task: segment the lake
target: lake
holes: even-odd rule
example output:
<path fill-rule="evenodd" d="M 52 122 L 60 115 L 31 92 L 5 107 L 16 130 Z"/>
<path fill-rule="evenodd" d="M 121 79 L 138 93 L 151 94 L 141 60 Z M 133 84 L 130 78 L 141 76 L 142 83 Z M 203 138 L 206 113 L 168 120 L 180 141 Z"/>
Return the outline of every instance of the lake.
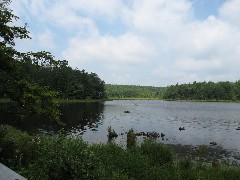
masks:
<path fill-rule="evenodd" d="M 65 103 L 61 105 L 62 115 L 61 119 L 66 124 L 64 128 L 66 136 L 76 137 L 81 136 L 84 140 L 90 144 L 99 143 L 108 143 L 108 127 L 111 126 L 119 136 L 114 141 L 122 146 L 126 146 L 126 133 L 129 129 L 133 128 L 135 132 L 156 132 L 165 134 L 164 139 L 158 137 L 155 141 L 170 145 L 179 156 L 193 155 L 197 153 L 200 145 L 206 145 L 204 147 L 211 151 L 211 156 L 239 161 L 240 159 L 240 131 L 235 129 L 240 126 L 240 103 L 202 102 L 196 102 L 149 100 L 119 100 L 117 101 L 108 101 L 100 103 Z M 30 132 L 53 134 L 57 133 L 62 128 L 55 123 L 45 120 L 29 118 L 22 122 L 10 121 L 0 123 L 9 123 L 23 130 Z M 138 143 L 142 142 L 145 137 L 138 137 Z M 217 142 L 216 146 L 210 145 L 210 142 Z M 178 127 L 183 127 L 186 129 L 181 132 Z M 130 111 L 130 113 L 124 113 L 124 111 Z"/>

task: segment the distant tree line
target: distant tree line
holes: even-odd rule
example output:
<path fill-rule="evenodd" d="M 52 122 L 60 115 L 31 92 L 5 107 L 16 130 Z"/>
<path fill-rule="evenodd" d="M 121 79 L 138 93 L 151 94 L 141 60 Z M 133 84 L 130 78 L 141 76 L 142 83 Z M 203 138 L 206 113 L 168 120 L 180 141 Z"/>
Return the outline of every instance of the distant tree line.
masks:
<path fill-rule="evenodd" d="M 159 99 L 163 98 L 164 93 L 166 89 L 167 88 L 161 87 L 146 86 L 128 85 L 114 85 L 106 84 L 106 96 L 111 99 L 112 98 L 159 98 Z"/>
<path fill-rule="evenodd" d="M 225 81 L 227 82 L 216 82 L 218 83 L 210 82 L 194 82 L 191 84 L 183 84 L 179 85 L 179 84 L 169 86 L 166 91 L 163 97 L 164 99 L 181 100 L 231 100 L 235 101 L 236 100 L 240 100 L 240 81 L 235 82 L 231 82 Z"/>

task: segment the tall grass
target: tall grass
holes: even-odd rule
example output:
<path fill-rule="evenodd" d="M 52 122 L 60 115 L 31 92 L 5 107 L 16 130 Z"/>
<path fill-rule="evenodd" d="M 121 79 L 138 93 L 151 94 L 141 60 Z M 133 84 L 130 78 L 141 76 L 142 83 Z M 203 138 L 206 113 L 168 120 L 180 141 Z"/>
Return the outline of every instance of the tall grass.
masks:
<path fill-rule="evenodd" d="M 94 145 L 88 145 L 80 138 L 73 139 L 63 137 L 61 134 L 57 136 L 39 136 L 41 135 L 32 136 L 8 126 L 0 125 L 0 161 L 4 164 L 16 171 L 28 179 L 115 179 L 239 179 L 240 175 L 240 169 L 236 167 L 220 166 L 215 167 L 197 162 L 187 158 L 181 159 L 176 159 L 171 149 L 164 145 L 148 140 L 139 145 L 130 146 L 132 148 L 125 149 L 113 143 Z"/>

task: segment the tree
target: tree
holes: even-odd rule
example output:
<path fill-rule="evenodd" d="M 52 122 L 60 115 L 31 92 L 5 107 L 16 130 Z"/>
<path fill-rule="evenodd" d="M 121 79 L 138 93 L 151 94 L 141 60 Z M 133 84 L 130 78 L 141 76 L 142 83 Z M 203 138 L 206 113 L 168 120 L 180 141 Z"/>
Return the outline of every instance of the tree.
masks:
<path fill-rule="evenodd" d="M 239 81 L 234 83 L 232 83 L 227 81 L 225 82 L 216 82 L 218 83 L 211 82 L 205 83 L 207 82 L 198 82 L 200 83 L 193 82 L 193 84 L 184 84 L 180 85 L 176 84 L 176 85 L 169 86 L 164 95 L 164 99 L 180 99 L 207 100 L 240 100 L 240 85 Z"/>
<path fill-rule="evenodd" d="M 15 38 L 21 39 L 25 39 L 30 38 L 29 33 L 27 29 L 27 24 L 21 27 L 15 26 L 11 26 L 13 21 L 17 21 L 20 17 L 15 16 L 10 9 L 7 8 L 7 7 L 11 1 L 9 0 L 0 1 L 0 76 L 0 96 L 10 98 L 17 106 L 16 112 L 20 115 L 26 115 L 30 114 L 45 115 L 55 120 L 59 120 L 60 111 L 58 109 L 58 105 L 54 101 L 55 96 L 56 98 L 57 93 L 51 91 L 47 88 L 39 85 L 35 83 L 29 82 L 20 72 L 22 63 L 27 63 L 34 64 L 37 66 L 59 66 L 59 62 L 54 60 L 52 55 L 47 52 L 39 52 L 35 53 L 31 52 L 25 53 L 21 53 L 14 49 L 15 43 Z"/>

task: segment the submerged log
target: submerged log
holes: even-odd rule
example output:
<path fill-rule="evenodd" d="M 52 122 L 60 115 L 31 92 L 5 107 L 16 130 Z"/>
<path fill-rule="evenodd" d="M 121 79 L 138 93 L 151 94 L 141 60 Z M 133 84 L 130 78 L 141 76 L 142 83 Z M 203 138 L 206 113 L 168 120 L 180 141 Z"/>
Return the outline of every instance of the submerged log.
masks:
<path fill-rule="evenodd" d="M 154 132 L 145 132 L 147 133 L 143 132 L 138 132 L 140 133 L 136 133 L 136 136 L 145 136 L 151 138 L 157 138 L 162 137 L 162 138 L 166 135 L 164 133 L 158 134 L 160 133 Z"/>
<path fill-rule="evenodd" d="M 135 134 L 137 135 L 135 136 L 146 136 L 146 133 L 144 132 L 140 132 Z"/>
<path fill-rule="evenodd" d="M 108 138 L 111 139 L 119 137 L 118 136 L 117 134 L 114 130 L 108 133 Z"/>
<path fill-rule="evenodd" d="M 181 131 L 186 129 L 183 127 L 179 127 L 180 132 Z"/>
<path fill-rule="evenodd" d="M 161 134 L 162 139 L 165 135 L 164 133 L 161 133 Z"/>
<path fill-rule="evenodd" d="M 160 136 L 160 134 L 156 132 L 148 132 L 147 135 L 147 137 L 152 138 L 159 138 Z"/>

